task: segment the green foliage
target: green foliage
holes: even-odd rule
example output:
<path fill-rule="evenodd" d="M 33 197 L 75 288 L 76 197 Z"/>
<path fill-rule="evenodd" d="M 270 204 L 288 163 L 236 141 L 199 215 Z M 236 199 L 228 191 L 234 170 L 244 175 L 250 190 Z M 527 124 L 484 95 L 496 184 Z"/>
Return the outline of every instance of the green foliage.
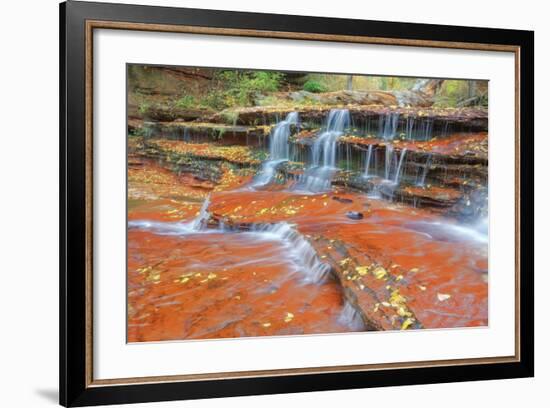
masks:
<path fill-rule="evenodd" d="M 200 101 L 200 106 L 206 108 L 210 108 L 215 110 L 219 110 L 223 109 L 227 107 L 225 97 L 225 95 L 223 91 L 213 89 L 208 92 Z"/>
<path fill-rule="evenodd" d="M 175 106 L 179 108 L 184 109 L 195 108 L 197 105 L 195 98 L 193 95 L 185 95 L 179 99 L 175 102 Z"/>
<path fill-rule="evenodd" d="M 221 116 L 224 118 L 224 122 L 227 124 L 235 125 L 238 119 L 238 113 L 234 111 L 229 110 L 225 110 L 221 112 Z"/>
<path fill-rule="evenodd" d="M 463 80 L 445 80 L 435 99 L 435 107 L 441 107 L 456 106 L 458 102 L 468 96 L 468 82 Z"/>
<path fill-rule="evenodd" d="M 325 86 L 320 82 L 312 79 L 308 79 L 304 84 L 303 89 L 304 90 L 308 92 L 316 93 L 325 92 L 327 91 L 327 87 Z"/>
<path fill-rule="evenodd" d="M 263 71 L 249 71 L 227 70 L 219 73 L 217 79 L 224 85 L 225 91 L 225 102 L 226 106 L 249 106 L 254 104 L 255 95 L 270 92 L 274 92 L 278 90 L 281 82 L 282 77 L 282 73 Z"/>
<path fill-rule="evenodd" d="M 139 127 L 128 133 L 128 137 L 147 137 L 147 133 L 145 129 L 143 127 Z"/>
<path fill-rule="evenodd" d="M 140 113 L 140 114 L 144 115 L 147 113 L 151 106 L 147 101 L 142 101 L 139 105 L 138 109 Z"/>

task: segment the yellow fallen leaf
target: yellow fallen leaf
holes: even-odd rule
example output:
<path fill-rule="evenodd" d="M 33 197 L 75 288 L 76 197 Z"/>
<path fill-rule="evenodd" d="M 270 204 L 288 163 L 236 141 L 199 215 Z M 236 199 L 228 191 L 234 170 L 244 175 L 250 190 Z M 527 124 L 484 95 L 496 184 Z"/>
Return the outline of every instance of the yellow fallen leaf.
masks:
<path fill-rule="evenodd" d="M 394 290 L 391 294 L 391 295 L 389 300 L 392 306 L 397 307 L 404 305 L 406 302 L 406 298 L 399 293 L 399 290 Z"/>
<path fill-rule="evenodd" d="M 414 268 L 410 269 L 410 271 L 411 273 L 415 273 L 419 272 L 419 268 Z"/>
<path fill-rule="evenodd" d="M 209 273 L 208 277 L 206 278 L 211 279 L 217 278 L 215 277 L 218 276 L 214 273 Z"/>
<path fill-rule="evenodd" d="M 367 266 L 359 266 L 354 269 L 359 273 L 359 275 L 363 276 L 367 274 L 369 269 L 369 267 Z"/>
<path fill-rule="evenodd" d="M 441 302 L 448 300 L 450 297 L 451 299 L 451 295 L 447 294 L 439 293 L 437 295 L 438 300 Z"/>
<path fill-rule="evenodd" d="M 271 323 L 267 322 L 268 323 L 263 323 L 262 326 L 266 328 L 271 326 Z"/>
<path fill-rule="evenodd" d="M 418 287 L 421 291 L 425 291 L 427 288 L 425 286 L 421 285 L 417 285 Z"/>
<path fill-rule="evenodd" d="M 414 320 L 410 318 L 406 318 L 401 327 L 401 330 L 405 330 L 411 326 L 414 322 Z"/>
<path fill-rule="evenodd" d="M 379 266 L 378 267 L 374 269 L 373 274 L 377 279 L 383 279 L 387 274 L 387 272 L 383 267 Z"/>
<path fill-rule="evenodd" d="M 399 306 L 397 310 L 397 314 L 402 317 L 408 317 L 412 316 L 412 313 L 407 310 L 402 306 Z"/>
<path fill-rule="evenodd" d="M 293 313 L 287 312 L 286 317 L 284 319 L 285 322 L 287 323 L 291 321 L 294 317 Z"/>
<path fill-rule="evenodd" d="M 345 265 L 350 262 L 350 258 L 346 258 L 342 260 L 338 263 L 342 266 L 346 266 Z"/>

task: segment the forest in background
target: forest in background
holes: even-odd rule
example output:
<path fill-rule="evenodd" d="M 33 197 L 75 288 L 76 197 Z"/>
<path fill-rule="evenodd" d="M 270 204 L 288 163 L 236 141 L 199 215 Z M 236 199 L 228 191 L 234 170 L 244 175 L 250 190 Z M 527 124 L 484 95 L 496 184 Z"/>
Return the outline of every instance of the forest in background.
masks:
<path fill-rule="evenodd" d="M 281 72 L 202 68 L 172 67 L 163 67 L 139 65 L 128 65 L 128 92 L 130 109 L 144 117 L 157 110 L 172 111 L 194 109 L 212 113 L 228 108 L 258 106 L 283 107 L 296 106 L 320 106 L 327 103 L 318 95 L 341 91 L 363 92 L 382 91 L 404 91 L 412 88 L 418 78 L 382 76 L 322 74 L 318 73 L 285 73 Z M 437 108 L 478 106 L 486 108 L 488 101 L 488 81 L 472 81 L 447 79 L 443 82 L 434 96 L 432 106 Z"/>

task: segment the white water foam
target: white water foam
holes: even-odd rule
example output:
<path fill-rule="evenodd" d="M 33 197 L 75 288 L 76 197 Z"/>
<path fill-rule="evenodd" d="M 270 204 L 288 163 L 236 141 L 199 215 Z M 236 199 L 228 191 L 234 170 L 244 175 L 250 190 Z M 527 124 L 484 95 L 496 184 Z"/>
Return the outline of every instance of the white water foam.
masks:
<path fill-rule="evenodd" d="M 250 232 L 258 234 L 258 239 L 277 240 L 286 248 L 288 257 L 296 265 L 297 269 L 302 270 L 305 274 L 305 281 L 308 283 L 322 283 L 328 276 L 331 269 L 329 265 L 321 261 L 312 245 L 288 223 L 282 221 L 282 223 L 254 226 Z"/>

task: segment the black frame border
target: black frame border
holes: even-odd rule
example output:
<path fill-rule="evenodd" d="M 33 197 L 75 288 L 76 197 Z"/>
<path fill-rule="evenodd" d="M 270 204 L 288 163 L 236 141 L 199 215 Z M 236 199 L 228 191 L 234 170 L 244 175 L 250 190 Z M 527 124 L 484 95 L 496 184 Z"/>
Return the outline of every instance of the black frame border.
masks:
<path fill-rule="evenodd" d="M 80 406 L 145 402 L 329 390 L 529 377 L 534 375 L 534 32 L 515 30 L 298 16 L 100 3 L 70 1 L 60 4 L 60 123 L 60 254 L 60 404 L 67 406 Z M 86 252 L 86 42 L 86 20 L 210 27 L 357 36 L 518 46 L 519 50 L 519 128 L 522 142 L 516 164 L 520 170 L 520 189 L 515 193 L 521 201 L 519 241 L 521 252 L 517 265 L 520 269 L 520 361 L 486 364 L 464 364 L 427 367 L 238 378 L 177 382 L 89 386 L 86 380 L 86 281 L 85 274 Z"/>

